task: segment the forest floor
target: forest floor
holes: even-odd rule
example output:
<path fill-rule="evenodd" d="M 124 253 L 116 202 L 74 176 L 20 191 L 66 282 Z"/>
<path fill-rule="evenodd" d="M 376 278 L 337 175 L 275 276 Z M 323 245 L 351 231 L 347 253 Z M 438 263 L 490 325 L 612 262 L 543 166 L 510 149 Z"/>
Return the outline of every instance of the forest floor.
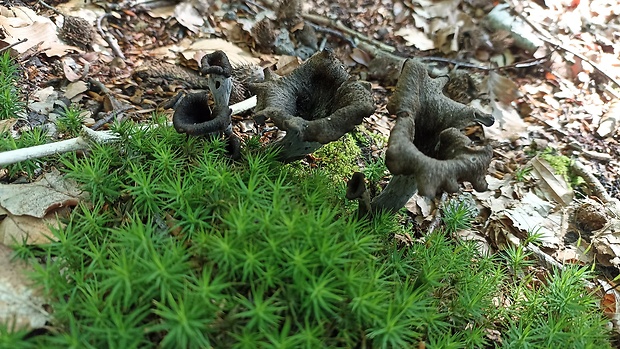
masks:
<path fill-rule="evenodd" d="M 471 195 L 482 213 L 473 227 L 457 234 L 465 239 L 476 239 L 484 252 L 497 251 L 525 239 L 532 233 L 540 234 L 540 247 L 532 251 L 542 261 L 536 268 L 562 268 L 564 264 L 597 265 L 602 310 L 617 324 L 619 294 L 615 289 L 620 272 L 620 101 L 620 8 L 615 0 L 482 1 L 474 0 L 408 0 L 404 1 L 314 0 L 303 2 L 303 8 L 289 8 L 298 22 L 287 25 L 292 42 L 268 43 L 259 29 L 262 18 L 277 21 L 276 4 L 271 1 L 117 1 L 111 2 L 49 1 L 59 14 L 35 1 L 10 0 L 0 8 L 0 49 L 13 43 L 11 50 L 24 68 L 23 93 L 29 97 L 29 114 L 24 118 L 1 122 L 16 132 L 48 123 L 61 108 L 56 101 L 63 98 L 66 104 L 80 103 L 87 112 L 82 124 L 106 128 L 105 122 L 126 118 L 143 121 L 178 92 L 189 87 L 183 79 L 158 79 L 148 74 L 150 68 L 162 62 L 196 69 L 201 56 L 216 49 L 225 51 L 233 64 L 254 64 L 285 74 L 301 64 L 303 56 L 325 47 L 333 49 L 352 74 L 371 83 L 377 111 L 362 124 L 380 140 L 364 151 L 381 160 L 395 119 L 385 108 L 400 72 L 396 57 L 420 59 L 434 76 L 466 74 L 465 84 L 450 84 L 444 93 L 494 115 L 494 126 L 473 128 L 467 132 L 492 144 L 495 153 L 488 172 L 489 192 L 477 193 L 466 183 L 462 191 Z M 413 237 L 437 224 L 446 197 L 431 200 L 417 195 L 408 202 L 406 220 L 414 224 Z M 278 136 L 277 132 L 256 124 L 250 114 L 233 116 L 235 132 L 245 140 L 260 133 L 266 143 Z M 65 34 L 63 42 L 57 30 L 70 16 L 84 18 L 94 29 L 93 36 L 81 29 Z M 306 46 L 299 34 L 305 26 L 314 28 L 313 40 Z M 320 164 L 320 159 L 309 157 L 303 161 Z M 93 79 L 105 85 L 93 87 Z M 163 111 L 171 118 L 172 108 Z"/>

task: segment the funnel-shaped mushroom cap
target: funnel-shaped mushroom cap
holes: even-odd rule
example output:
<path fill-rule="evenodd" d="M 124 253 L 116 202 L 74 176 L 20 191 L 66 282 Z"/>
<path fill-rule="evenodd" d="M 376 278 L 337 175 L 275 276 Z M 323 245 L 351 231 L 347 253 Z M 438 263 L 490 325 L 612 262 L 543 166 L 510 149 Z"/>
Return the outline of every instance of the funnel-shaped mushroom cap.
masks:
<path fill-rule="evenodd" d="M 216 133 L 224 133 L 227 129 L 231 127 L 231 110 L 227 105 L 223 108 L 215 108 L 212 112 L 209 107 L 208 102 L 208 94 L 205 92 L 189 94 L 182 99 L 176 107 L 173 116 L 173 127 L 180 133 L 185 133 L 194 136 L 204 135 Z"/>
<path fill-rule="evenodd" d="M 409 60 L 405 63 L 394 94 L 388 102 L 388 111 L 398 116 L 396 123 L 391 132 L 386 155 L 386 165 L 393 175 L 410 175 L 415 176 L 419 194 L 432 197 L 443 191 L 452 192 L 458 191 L 458 182 L 470 181 L 475 189 L 481 191 L 486 190 L 487 184 L 484 178 L 492 156 L 492 150 L 489 146 L 473 147 L 470 140 L 460 132 L 462 128 L 476 121 L 490 127 L 494 121 L 493 117 L 478 110 L 454 101 L 444 95 L 442 91 L 445 81 L 428 77 L 425 66 L 413 60 Z"/>
<path fill-rule="evenodd" d="M 302 141 L 325 144 L 336 140 L 362 122 L 363 118 L 371 115 L 374 111 L 374 104 L 372 96 L 368 88 L 361 83 L 353 80 L 331 50 L 324 50 L 314 55 L 289 75 L 281 77 L 273 73 L 267 73 L 265 82 L 253 84 L 249 87 L 257 96 L 257 105 L 255 109 L 257 119 L 270 118 L 277 127 L 288 132 L 296 132 Z"/>

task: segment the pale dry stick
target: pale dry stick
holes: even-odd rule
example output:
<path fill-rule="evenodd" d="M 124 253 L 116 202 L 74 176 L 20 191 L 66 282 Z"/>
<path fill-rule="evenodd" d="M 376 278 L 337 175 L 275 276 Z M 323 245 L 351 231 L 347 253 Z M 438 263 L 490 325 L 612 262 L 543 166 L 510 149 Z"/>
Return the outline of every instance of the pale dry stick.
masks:
<path fill-rule="evenodd" d="M 601 200 L 605 205 L 613 201 L 612 195 L 609 195 L 607 191 L 601 183 L 592 173 L 592 171 L 585 167 L 586 166 L 577 160 L 572 163 L 571 168 L 578 176 L 582 177 L 593 192 L 595 196 Z"/>
<path fill-rule="evenodd" d="M 23 161 L 74 151 L 83 150 L 88 150 L 91 143 L 103 144 L 118 140 L 119 135 L 111 131 L 94 131 L 83 125 L 82 131 L 80 136 L 72 139 L 41 145 L 32 147 L 0 152 L 0 166 L 5 166 Z M 238 114 L 256 107 L 256 95 L 251 98 L 230 106 L 233 115 Z M 170 123 L 166 126 L 171 127 Z M 147 129 L 152 126 L 146 126 Z"/>
<path fill-rule="evenodd" d="M 111 131 L 94 131 L 84 126 L 79 137 L 67 140 L 25 148 L 2 152 L 0 154 L 0 166 L 4 166 L 19 162 L 67 152 L 89 149 L 91 141 L 97 143 L 104 143 L 112 141 L 119 137 Z"/>
<path fill-rule="evenodd" d="M 110 47 L 116 56 L 122 59 L 126 59 L 115 38 L 110 34 L 106 34 L 103 30 L 102 26 L 102 22 L 104 18 L 109 16 L 112 14 L 106 13 L 98 17 L 96 24 L 98 31 L 102 37 L 110 46 Z"/>

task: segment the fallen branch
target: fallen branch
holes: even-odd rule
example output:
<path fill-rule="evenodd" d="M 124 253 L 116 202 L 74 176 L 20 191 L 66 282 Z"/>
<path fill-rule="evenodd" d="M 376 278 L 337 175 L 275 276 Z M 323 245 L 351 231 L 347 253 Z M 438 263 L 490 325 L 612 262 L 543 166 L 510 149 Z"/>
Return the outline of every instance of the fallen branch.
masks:
<path fill-rule="evenodd" d="M 112 50 L 116 56 L 124 60 L 126 58 L 123 53 L 118 44 L 116 39 L 110 34 L 105 33 L 102 27 L 102 22 L 104 18 L 110 16 L 109 12 L 99 16 L 96 22 L 97 29 L 99 33 L 102 37 L 109 45 Z"/>
<path fill-rule="evenodd" d="M 374 46 L 378 47 L 387 52 L 393 52 L 397 50 L 395 48 L 379 41 L 371 38 L 345 26 L 341 21 L 334 21 L 322 16 L 310 14 L 304 14 L 303 17 L 306 20 L 319 25 L 331 27 L 341 31 L 357 39 L 371 44 Z"/>
<path fill-rule="evenodd" d="M 610 204 L 613 200 L 612 196 L 608 194 L 607 190 L 604 187 L 598 179 L 594 176 L 592 171 L 579 161 L 574 161 L 571 166 L 571 168 L 575 173 L 577 175 L 583 178 L 586 183 L 590 188 L 595 196 L 601 200 L 605 204 Z"/>
<path fill-rule="evenodd" d="M 80 136 L 72 139 L 52 143 L 26 148 L 18 149 L 10 151 L 0 152 L 0 166 L 5 166 L 23 161 L 40 158 L 48 156 L 81 150 L 89 150 L 91 143 L 103 144 L 118 140 L 118 135 L 111 131 L 95 131 L 83 126 L 82 131 Z M 256 106 L 256 96 L 253 97 L 231 106 L 233 115 L 238 114 L 251 109 Z M 167 126 L 171 126 L 170 122 Z"/>
<path fill-rule="evenodd" d="M 67 152 L 89 149 L 91 140 L 97 143 L 105 143 L 117 139 L 117 135 L 110 131 L 94 131 L 83 125 L 82 133 L 79 137 L 67 140 L 32 147 L 13 150 L 0 153 L 0 166 L 4 166 L 19 162 Z"/>

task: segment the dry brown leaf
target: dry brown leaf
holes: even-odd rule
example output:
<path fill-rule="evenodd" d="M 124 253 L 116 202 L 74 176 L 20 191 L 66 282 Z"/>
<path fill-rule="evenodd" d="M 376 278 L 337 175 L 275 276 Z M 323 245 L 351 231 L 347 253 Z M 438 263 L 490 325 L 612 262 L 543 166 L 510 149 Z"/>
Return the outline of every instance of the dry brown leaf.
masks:
<path fill-rule="evenodd" d="M 371 59 L 370 55 L 364 51 L 359 49 L 360 48 L 354 48 L 350 56 L 356 63 L 363 65 L 367 67 Z"/>
<path fill-rule="evenodd" d="M 603 116 L 596 131 L 596 135 L 601 138 L 604 138 L 612 136 L 617 133 L 619 125 L 620 127 L 620 100 L 614 100 L 609 106 L 608 110 Z"/>
<path fill-rule="evenodd" d="M 593 261 L 591 254 L 586 253 L 586 249 L 582 246 L 567 246 L 565 249 L 556 251 L 552 256 L 558 261 L 564 264 L 571 263 L 569 264 L 587 265 L 591 264 Z"/>
<path fill-rule="evenodd" d="M 478 233 L 470 229 L 456 231 L 456 235 L 465 241 L 474 241 L 476 247 L 481 255 L 486 256 L 491 256 L 493 251 L 486 238 Z"/>
<path fill-rule="evenodd" d="M 567 183 L 564 177 L 556 174 L 553 168 L 549 164 L 549 163 L 537 156 L 530 161 L 530 163 L 532 168 L 531 175 L 538 180 L 538 188 L 540 188 L 547 199 L 557 202 L 565 206 L 569 205 L 573 199 L 574 193 Z"/>
<path fill-rule="evenodd" d="M 174 15 L 175 8 L 174 4 L 169 6 L 163 6 L 154 8 L 147 11 L 148 15 L 154 18 L 168 19 Z"/>
<path fill-rule="evenodd" d="M 191 1 L 183 1 L 175 6 L 174 11 L 174 17 L 181 25 L 185 27 L 192 32 L 197 33 L 204 24 L 204 18 L 194 6 Z"/>
<path fill-rule="evenodd" d="M 76 64 L 74 60 L 67 57 L 66 57 L 62 59 L 62 63 L 63 71 L 65 75 L 65 77 L 69 82 L 73 82 L 78 80 L 82 77 L 74 71 L 71 67 L 72 66 L 76 66 Z"/>
<path fill-rule="evenodd" d="M 275 73 L 281 76 L 287 75 L 301 65 L 301 62 L 299 58 L 295 56 L 280 56 L 276 64 L 276 68 Z"/>
<path fill-rule="evenodd" d="M 88 85 L 83 81 L 76 81 L 67 85 L 66 89 L 64 94 L 66 98 L 71 99 L 88 90 Z"/>
<path fill-rule="evenodd" d="M 32 98 L 37 102 L 30 102 L 27 107 L 31 110 L 44 115 L 47 115 L 54 109 L 55 103 L 58 99 L 59 95 L 59 91 L 55 91 L 54 87 L 50 86 L 43 89 L 37 90 L 34 94 L 33 92 Z"/>
<path fill-rule="evenodd" d="M 520 201 L 516 203 L 515 207 L 504 211 L 505 216 L 511 219 L 512 225 L 523 233 L 536 233 L 541 235 L 540 241 L 544 247 L 556 249 L 559 247 L 561 242 L 556 233 L 561 231 L 562 219 L 562 214 L 559 212 L 552 212 L 553 205 L 546 201 L 540 198 L 532 192 L 528 192 Z"/>
<path fill-rule="evenodd" d="M 259 59 L 255 58 L 251 53 L 243 50 L 243 49 L 236 45 L 223 39 L 216 38 L 214 39 L 201 39 L 194 42 L 190 42 L 187 47 L 179 46 L 169 46 L 160 48 L 156 51 L 164 53 L 165 58 L 169 56 L 170 52 L 181 54 L 187 61 L 198 57 L 198 61 L 205 54 L 213 52 L 217 50 L 221 50 L 225 52 L 231 64 L 235 66 L 246 64 L 258 64 L 260 63 Z M 182 42 L 181 45 L 187 44 L 187 42 Z M 199 51 L 201 54 L 197 55 L 195 54 Z"/>
<path fill-rule="evenodd" d="M 409 46 L 414 46 L 419 49 L 423 51 L 433 49 L 435 48 L 435 42 L 428 38 L 427 34 L 416 28 L 411 26 L 398 29 L 394 34 L 398 36 L 403 37 Z"/>
<path fill-rule="evenodd" d="M 517 99 L 520 95 L 518 87 L 514 81 L 495 72 L 491 71 L 486 81 L 488 91 L 491 97 L 507 105 Z"/>
<path fill-rule="evenodd" d="M 40 290 L 32 287 L 31 282 L 25 274 L 30 271 L 30 267 L 24 262 L 19 260 L 12 260 L 13 251 L 7 246 L 0 244 L 0 281 L 0 322 L 7 324 L 10 330 L 30 330 L 43 327 L 50 318 L 50 315 L 44 310 L 45 300 L 41 295 Z"/>
<path fill-rule="evenodd" d="M 0 120 L 0 133 L 2 133 L 7 132 L 11 130 L 18 120 L 17 118 L 10 118 L 8 119 Z"/>
<path fill-rule="evenodd" d="M 592 239 L 592 244 L 597 252 L 596 256 L 598 261 L 605 266 L 611 266 L 620 267 L 620 219 L 612 217 L 606 227 L 595 233 Z"/>
<path fill-rule="evenodd" d="M 435 18 L 444 18 L 448 17 L 456 11 L 458 7 L 462 0 L 445 0 L 441 1 L 425 0 L 415 0 L 411 2 L 418 4 L 420 6 L 414 6 L 414 12 L 423 17 L 428 19 Z"/>
<path fill-rule="evenodd" d="M 85 194 L 79 189 L 74 181 L 65 179 L 63 175 L 57 170 L 53 170 L 45 174 L 39 181 L 25 184 L 0 184 L 0 205 L 10 213 L 17 216 L 26 215 L 39 218 L 43 218 L 46 214 L 62 207 L 71 206 L 75 206 Z"/>
<path fill-rule="evenodd" d="M 15 6 L 11 11 L 3 11 L 2 14 L 9 14 L 15 17 L 0 15 L 0 26 L 6 33 L 5 38 L 1 40 L 10 44 L 15 43 L 23 38 L 28 38 L 29 40 L 14 47 L 19 53 L 23 53 L 41 43 L 41 50 L 49 57 L 58 56 L 62 56 L 71 51 L 82 52 L 79 48 L 65 44 L 59 39 L 56 25 L 48 18 L 37 14 L 32 10 L 26 7 Z"/>
<path fill-rule="evenodd" d="M 504 104 L 493 100 L 491 100 L 490 107 L 491 105 L 492 114 L 496 121 L 494 125 L 490 127 L 484 127 L 487 138 L 494 139 L 504 142 L 510 142 L 522 138 L 527 138 L 528 134 L 527 130 L 528 126 L 518 113 L 513 106 Z M 472 105 L 477 107 L 475 100 Z"/>
<path fill-rule="evenodd" d="M 67 217 L 70 211 L 67 207 L 56 211 L 51 212 L 42 218 L 37 218 L 30 216 L 16 216 L 9 214 L 0 222 L 0 243 L 7 245 L 20 244 L 24 243 L 29 245 L 46 244 L 51 241 L 56 240 L 50 228 L 50 227 L 61 228 L 57 218 L 59 217 Z"/>
<path fill-rule="evenodd" d="M 420 196 L 417 192 L 409 200 L 405 205 L 405 206 L 410 213 L 416 216 L 421 216 L 422 218 L 426 218 L 431 217 L 431 213 L 435 208 L 434 201 L 431 199 L 424 196 Z"/>

